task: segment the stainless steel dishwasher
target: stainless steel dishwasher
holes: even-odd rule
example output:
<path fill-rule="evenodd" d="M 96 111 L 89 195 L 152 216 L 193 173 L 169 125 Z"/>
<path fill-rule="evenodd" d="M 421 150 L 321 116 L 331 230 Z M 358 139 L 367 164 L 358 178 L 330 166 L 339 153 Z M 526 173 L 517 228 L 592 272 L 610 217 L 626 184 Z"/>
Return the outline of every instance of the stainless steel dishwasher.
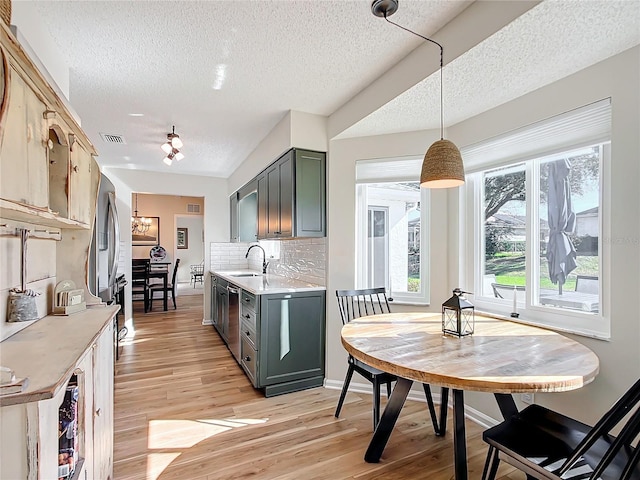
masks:
<path fill-rule="evenodd" d="M 241 347 L 240 330 L 240 319 L 239 296 L 239 289 L 231 285 L 227 286 L 228 298 L 228 346 L 232 354 L 238 363 L 240 363 L 240 351 Z"/>

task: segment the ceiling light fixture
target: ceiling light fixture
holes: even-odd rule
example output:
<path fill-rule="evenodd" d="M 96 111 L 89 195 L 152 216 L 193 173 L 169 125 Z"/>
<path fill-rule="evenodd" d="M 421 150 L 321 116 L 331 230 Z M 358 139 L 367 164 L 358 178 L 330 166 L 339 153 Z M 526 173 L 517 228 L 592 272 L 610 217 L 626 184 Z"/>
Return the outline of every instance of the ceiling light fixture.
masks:
<path fill-rule="evenodd" d="M 175 133 L 175 126 L 173 126 L 172 133 L 167 134 L 167 141 L 161 145 L 161 149 L 167 154 L 163 160 L 164 163 L 170 166 L 174 159 L 178 161 L 182 160 L 185 156 L 178 150 L 183 147 L 183 143 L 180 138 L 178 134 Z"/>
<path fill-rule="evenodd" d="M 371 11 L 375 16 L 384 18 L 387 22 L 436 45 L 440 48 L 440 119 L 441 139 L 433 143 L 426 152 L 422 166 L 420 181 L 421 187 L 430 188 L 445 188 L 456 187 L 464 184 L 464 167 L 459 149 L 450 141 L 444 139 L 443 133 L 444 129 L 443 112 L 443 46 L 437 42 L 389 20 L 388 17 L 394 14 L 398 8 L 399 0 L 374 0 L 371 6 Z"/>
<path fill-rule="evenodd" d="M 141 235 L 146 233 L 149 229 L 151 224 L 151 218 L 142 217 L 138 216 L 138 195 L 139 194 L 135 193 L 135 205 L 134 216 L 131 217 L 132 234 L 137 234 Z"/>

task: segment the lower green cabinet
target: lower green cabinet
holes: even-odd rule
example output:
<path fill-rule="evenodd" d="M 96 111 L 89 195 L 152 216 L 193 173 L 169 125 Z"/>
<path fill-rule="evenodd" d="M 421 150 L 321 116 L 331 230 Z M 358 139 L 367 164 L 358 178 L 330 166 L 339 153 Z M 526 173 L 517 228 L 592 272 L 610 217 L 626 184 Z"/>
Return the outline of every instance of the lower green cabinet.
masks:
<path fill-rule="evenodd" d="M 312 291 L 254 296 L 250 293 L 243 291 L 241 298 L 241 364 L 256 388 L 263 388 L 266 396 L 271 396 L 323 385 L 325 370 L 325 291 Z"/>

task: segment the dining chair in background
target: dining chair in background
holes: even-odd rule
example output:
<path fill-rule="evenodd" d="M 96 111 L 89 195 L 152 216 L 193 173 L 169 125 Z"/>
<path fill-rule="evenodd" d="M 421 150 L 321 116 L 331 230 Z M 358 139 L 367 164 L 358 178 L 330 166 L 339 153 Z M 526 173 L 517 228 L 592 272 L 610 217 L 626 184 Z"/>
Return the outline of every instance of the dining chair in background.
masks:
<path fill-rule="evenodd" d="M 171 293 L 174 309 L 177 309 L 176 302 L 176 280 L 180 259 L 176 259 L 171 281 L 167 283 L 166 290 L 164 286 L 164 282 L 160 283 L 153 283 L 149 285 L 149 311 L 153 310 L 152 309 L 152 303 L 154 299 L 154 293 L 159 292 L 163 293 L 163 297 L 169 293 Z"/>
<path fill-rule="evenodd" d="M 389 303 L 384 286 L 370 289 L 350 290 L 337 290 L 336 294 L 342 322 L 344 326 L 351 321 L 362 316 L 390 313 Z M 334 416 L 338 419 L 354 372 L 358 373 L 372 384 L 373 390 L 373 426 L 375 431 L 380 417 L 380 390 L 382 383 L 387 385 L 387 399 L 391 393 L 391 382 L 397 381 L 397 376 L 377 369 L 349 355 L 348 360 L 348 369 Z M 437 435 L 443 435 L 446 422 L 446 405 L 448 397 L 448 389 L 442 388 L 442 398 L 444 405 L 441 409 L 441 418 L 439 426 L 429 384 L 423 384 L 424 389 L 433 424 Z"/>
<path fill-rule="evenodd" d="M 149 277 L 150 263 L 148 259 L 132 259 L 132 301 L 144 301 L 144 312 L 147 313 L 149 305 Z"/>
<path fill-rule="evenodd" d="M 588 480 L 640 480 L 640 447 L 634 443 L 640 432 L 640 380 L 638 380 L 593 427 L 561 414 L 538 405 L 530 405 L 519 413 L 483 433 L 483 439 L 490 445 L 483 473 L 483 480 L 494 480 L 501 459 L 527 474 L 529 478 L 556 480 L 575 479 Z M 611 432 L 619 429 L 616 437 Z"/>

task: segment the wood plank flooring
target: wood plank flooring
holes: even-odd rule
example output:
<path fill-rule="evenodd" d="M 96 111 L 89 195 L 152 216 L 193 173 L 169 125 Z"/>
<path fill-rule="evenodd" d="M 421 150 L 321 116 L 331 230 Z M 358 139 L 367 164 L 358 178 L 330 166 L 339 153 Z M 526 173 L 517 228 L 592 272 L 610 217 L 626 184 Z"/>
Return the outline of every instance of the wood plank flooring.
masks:
<path fill-rule="evenodd" d="M 379 464 L 366 464 L 363 456 L 371 436 L 371 396 L 349 392 L 339 420 L 333 416 L 339 395 L 339 391 L 319 388 L 268 398 L 254 389 L 213 328 L 202 324 L 202 296 L 182 296 L 177 299 L 178 309 L 165 312 L 158 308 L 145 315 L 139 302 L 134 303 L 135 337 L 123 345 L 116 365 L 114 475 L 115 480 L 226 480 L 251 478 L 260 480 L 421 479 L 436 480 L 453 478 L 451 423 L 445 438 L 435 437 L 424 402 L 407 401 Z M 487 449 L 481 438 L 481 428 L 472 422 L 467 422 L 467 437 L 470 479 L 480 479 Z M 524 476 L 503 464 L 498 476 L 499 480 L 523 480 Z"/>

